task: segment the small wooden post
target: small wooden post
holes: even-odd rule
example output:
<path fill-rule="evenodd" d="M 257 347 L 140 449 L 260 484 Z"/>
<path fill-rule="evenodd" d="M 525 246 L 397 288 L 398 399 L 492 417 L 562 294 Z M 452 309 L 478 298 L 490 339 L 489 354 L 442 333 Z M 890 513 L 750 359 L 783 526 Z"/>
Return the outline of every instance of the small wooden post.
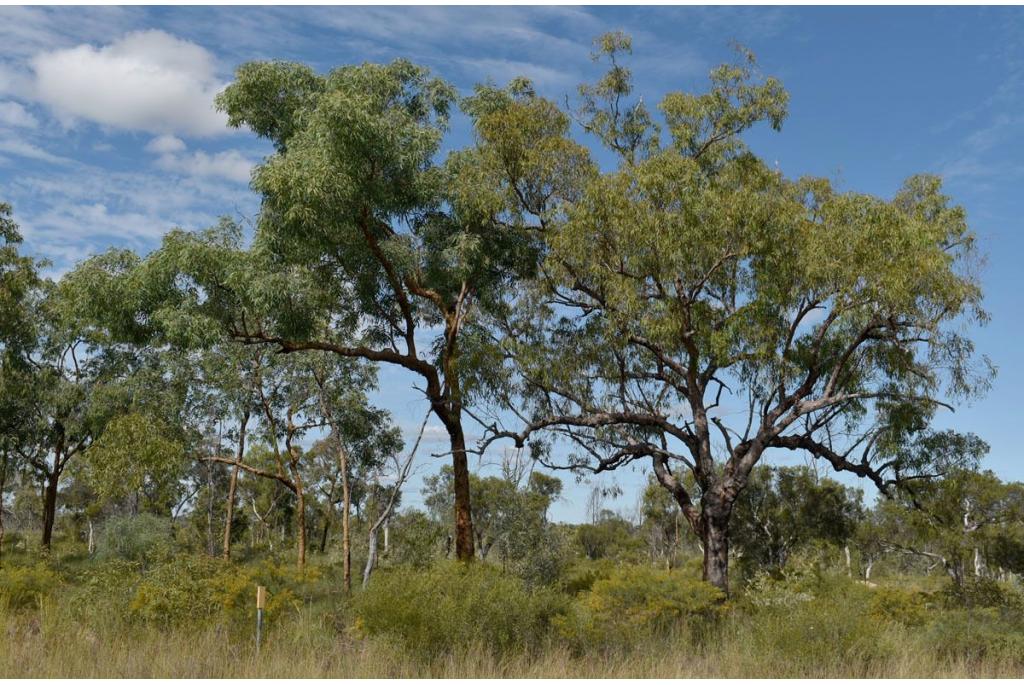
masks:
<path fill-rule="evenodd" d="M 263 586 L 257 586 L 256 599 L 256 652 L 259 654 L 261 644 L 263 621 L 264 613 L 266 602 L 266 588 Z"/>

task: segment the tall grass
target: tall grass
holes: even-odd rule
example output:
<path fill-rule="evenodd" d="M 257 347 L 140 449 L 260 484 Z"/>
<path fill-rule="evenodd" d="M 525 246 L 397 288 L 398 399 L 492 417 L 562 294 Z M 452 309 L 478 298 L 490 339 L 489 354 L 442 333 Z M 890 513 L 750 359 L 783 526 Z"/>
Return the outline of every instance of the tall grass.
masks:
<path fill-rule="evenodd" d="M 693 677 L 741 678 L 752 677 L 1021 677 L 1024 673 L 1019 661 L 995 658 L 977 659 L 938 658 L 922 640 L 903 630 L 879 635 L 889 653 L 881 658 L 834 650 L 825 640 L 790 645 L 788 649 L 765 647 L 764 635 L 787 628 L 763 620 L 733 619 L 710 643 L 695 648 L 685 635 L 670 635 L 623 650 L 579 654 L 552 643 L 540 650 L 495 654 L 484 645 L 470 645 L 440 657 L 424 658 L 405 652 L 400 646 L 373 639 L 353 639 L 342 634 L 321 615 L 307 611 L 277 625 L 257 657 L 252 640 L 239 638 L 236 631 L 212 626 L 195 631 L 182 627 L 171 631 L 142 627 L 129 632 L 64 623 L 60 612 L 46 606 L 36 612 L 0 618 L 4 638 L 0 643 L 0 673 L 10 678 L 134 677 L 194 678 L 311 677 L 363 678 L 430 677 L 647 677 L 670 678 Z M 805 651 L 806 658 L 792 659 L 792 652 Z"/>

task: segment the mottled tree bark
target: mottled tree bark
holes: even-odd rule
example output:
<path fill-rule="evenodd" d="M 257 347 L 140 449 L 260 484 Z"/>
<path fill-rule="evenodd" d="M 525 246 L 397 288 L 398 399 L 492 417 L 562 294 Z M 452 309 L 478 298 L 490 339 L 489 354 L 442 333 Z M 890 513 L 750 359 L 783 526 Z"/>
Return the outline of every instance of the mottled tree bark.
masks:
<path fill-rule="evenodd" d="M 470 499 L 470 485 L 468 463 L 465 441 L 461 423 L 456 423 L 449 429 L 451 441 L 454 482 L 455 516 L 455 543 L 456 559 L 466 562 L 472 561 L 474 557 L 474 546 Z"/>

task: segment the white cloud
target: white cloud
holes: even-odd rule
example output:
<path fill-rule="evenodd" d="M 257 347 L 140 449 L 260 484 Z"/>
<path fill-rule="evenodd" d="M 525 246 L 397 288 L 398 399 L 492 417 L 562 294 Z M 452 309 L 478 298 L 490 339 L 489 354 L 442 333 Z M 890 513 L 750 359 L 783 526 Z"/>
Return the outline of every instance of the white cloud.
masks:
<path fill-rule="evenodd" d="M 189 154 L 178 154 L 170 153 L 161 155 L 156 162 L 157 167 L 167 171 L 175 172 L 194 177 L 208 177 L 219 178 L 240 183 L 249 183 L 254 162 L 234 149 L 211 154 L 201 151 L 194 152 Z"/>
<path fill-rule="evenodd" d="M 172 135 L 163 135 L 155 138 L 148 143 L 145 147 L 146 151 L 159 154 L 164 154 L 181 152 L 186 149 L 186 144 L 180 139 Z"/>
<path fill-rule="evenodd" d="M 45 150 L 35 145 L 19 139 L 0 139 L 0 153 L 5 153 L 28 159 L 47 162 L 55 164 L 73 164 L 74 160 L 49 153 Z"/>
<path fill-rule="evenodd" d="M 35 75 L 33 87 L 35 98 L 53 108 L 65 120 L 86 119 L 106 126 L 164 134 L 182 133 L 205 136 L 226 132 L 226 116 L 214 110 L 213 97 L 224 85 L 216 77 L 214 56 L 201 46 L 158 30 L 133 32 L 108 45 L 98 48 L 88 44 L 38 54 L 30 61 Z"/>
<path fill-rule="evenodd" d="M 11 101 L 0 101 L 0 125 L 5 125 L 13 127 L 28 128 L 37 128 L 38 122 L 34 116 L 18 103 Z"/>

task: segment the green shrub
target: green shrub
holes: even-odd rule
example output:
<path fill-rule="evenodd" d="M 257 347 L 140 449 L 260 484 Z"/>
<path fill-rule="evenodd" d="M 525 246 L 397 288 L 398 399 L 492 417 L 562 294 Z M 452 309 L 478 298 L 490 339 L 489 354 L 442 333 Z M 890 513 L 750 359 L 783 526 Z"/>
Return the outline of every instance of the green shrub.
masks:
<path fill-rule="evenodd" d="M 585 559 L 569 567 L 563 574 L 560 585 L 565 592 L 571 595 L 576 595 L 591 590 L 594 583 L 598 580 L 607 578 L 614 572 L 616 567 L 613 561 L 606 559 L 593 560 Z"/>
<path fill-rule="evenodd" d="M 877 587 L 871 594 L 869 614 L 877 620 L 887 620 L 907 626 L 920 626 L 928 621 L 928 610 L 926 596 L 919 592 L 908 591 L 897 588 L 885 587 Z"/>
<path fill-rule="evenodd" d="M 319 580 L 319 571 L 314 567 L 301 572 L 291 567 L 265 562 L 257 566 L 240 566 L 207 557 L 180 557 L 147 572 L 138 584 L 130 604 L 131 613 L 136 619 L 162 626 L 186 624 L 197 625 L 221 619 L 249 629 L 249 617 L 253 611 L 256 585 L 268 587 L 267 622 L 298 608 L 305 586 Z"/>
<path fill-rule="evenodd" d="M 942 597 L 947 607 L 952 608 L 972 608 L 999 607 L 1019 609 L 1024 609 L 1024 605 L 1019 594 L 1004 587 L 994 579 L 982 577 L 969 577 L 961 584 L 950 582 L 942 592 Z"/>
<path fill-rule="evenodd" d="M 697 618 L 706 620 L 714 617 L 721 610 L 722 593 L 708 583 L 688 577 L 681 573 L 641 566 L 628 566 L 612 570 L 606 577 L 595 577 L 588 591 L 581 592 L 568 615 L 558 620 L 559 631 L 575 645 L 615 646 L 681 627 L 689 620 Z M 600 568 L 594 568 L 594 574 L 600 573 Z"/>
<path fill-rule="evenodd" d="M 404 569 L 383 570 L 374 576 L 368 588 L 355 597 L 353 607 L 356 618 L 355 626 L 357 633 L 394 639 L 412 651 L 425 656 L 432 656 L 469 646 L 481 647 L 497 652 L 535 647 L 546 638 L 552 619 L 564 609 L 564 599 L 557 592 L 541 587 L 530 588 L 519 578 L 484 563 L 463 564 L 452 562 L 443 562 L 426 569 L 417 571 Z"/>
<path fill-rule="evenodd" d="M 43 598 L 55 589 L 59 583 L 59 578 L 55 572 L 43 563 L 38 563 L 32 566 L 7 566 L 0 569 L 0 608 L 16 611 L 34 607 L 38 607 Z"/>
<path fill-rule="evenodd" d="M 746 603 L 758 608 L 791 608 L 812 601 L 815 597 L 815 588 L 817 579 L 809 574 L 794 570 L 790 570 L 779 576 L 774 576 L 766 572 L 761 572 L 754 574 L 744 589 L 743 596 Z"/>
<path fill-rule="evenodd" d="M 173 555 L 173 533 L 170 520 L 146 512 L 133 516 L 112 516 L 104 525 L 97 543 L 96 557 L 101 560 L 116 559 L 139 562 L 146 566 L 165 561 Z"/>

